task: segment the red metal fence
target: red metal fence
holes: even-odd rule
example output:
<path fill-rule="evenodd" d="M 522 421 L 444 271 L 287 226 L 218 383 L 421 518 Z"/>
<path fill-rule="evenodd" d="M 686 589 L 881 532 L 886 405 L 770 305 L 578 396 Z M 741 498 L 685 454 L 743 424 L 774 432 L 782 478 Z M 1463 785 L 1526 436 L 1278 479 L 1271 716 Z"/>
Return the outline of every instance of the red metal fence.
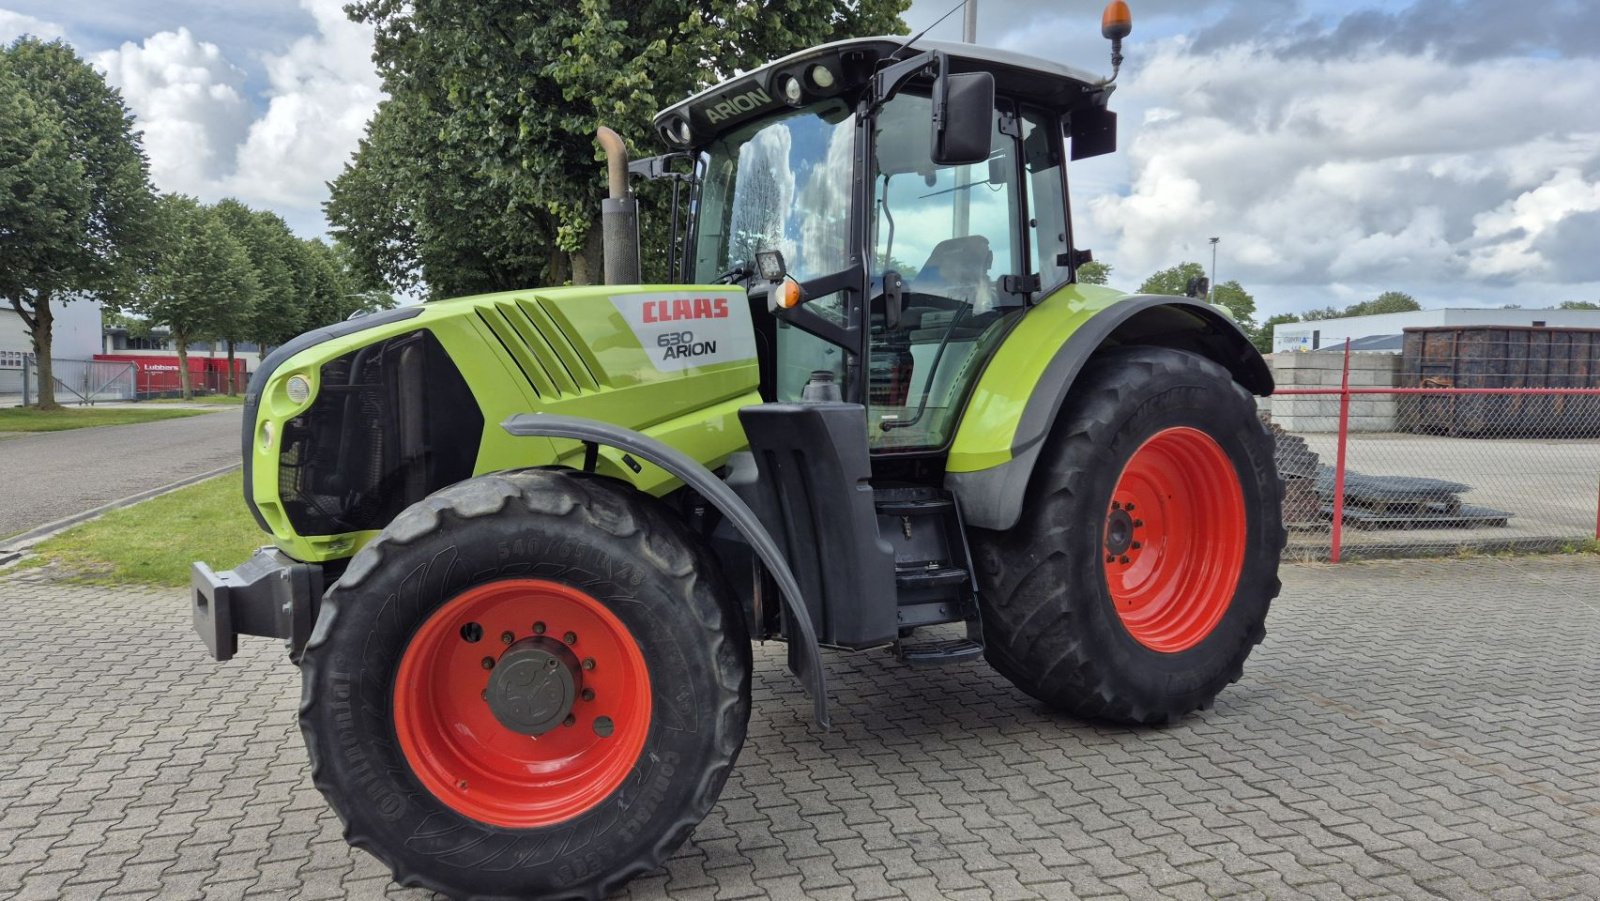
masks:
<path fill-rule="evenodd" d="M 1288 557 L 1337 561 L 1350 556 L 1396 556 L 1502 550 L 1561 551 L 1600 546 L 1600 387 L 1415 387 L 1351 386 L 1350 354 L 1346 350 L 1339 386 L 1286 386 L 1275 392 L 1271 408 L 1278 440 L 1278 463 L 1286 481 L 1285 520 L 1291 529 Z M 1358 418 L 1351 415 L 1355 404 L 1365 405 Z"/>

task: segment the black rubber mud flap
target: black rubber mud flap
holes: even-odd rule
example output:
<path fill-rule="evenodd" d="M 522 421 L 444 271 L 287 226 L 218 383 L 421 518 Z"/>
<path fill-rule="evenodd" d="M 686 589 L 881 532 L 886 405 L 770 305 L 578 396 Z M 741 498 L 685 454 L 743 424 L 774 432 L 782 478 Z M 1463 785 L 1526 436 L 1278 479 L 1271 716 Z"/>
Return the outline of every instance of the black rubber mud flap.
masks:
<path fill-rule="evenodd" d="M 817 636 L 807 604 L 780 548 L 759 519 L 733 490 L 697 461 L 666 444 L 635 431 L 607 423 L 582 418 L 548 414 L 519 414 L 502 422 L 502 428 L 512 436 L 562 438 L 611 447 L 642 457 L 683 481 L 717 507 L 750 543 L 777 583 L 789 620 L 795 624 L 795 634 L 789 637 L 789 666 L 813 700 L 815 717 L 824 728 L 830 725 L 825 681 Z"/>

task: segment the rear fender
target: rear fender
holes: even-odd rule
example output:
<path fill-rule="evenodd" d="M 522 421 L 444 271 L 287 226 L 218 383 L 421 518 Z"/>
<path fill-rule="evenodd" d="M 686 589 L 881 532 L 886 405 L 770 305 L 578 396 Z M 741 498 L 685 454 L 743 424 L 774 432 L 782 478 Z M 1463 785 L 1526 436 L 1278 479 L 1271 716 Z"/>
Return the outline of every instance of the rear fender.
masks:
<path fill-rule="evenodd" d="M 789 667 L 812 697 L 816 719 L 826 728 L 829 724 L 825 679 L 821 664 L 817 635 L 802 593 L 779 547 L 757 516 L 731 488 L 695 459 L 662 442 L 638 432 L 607 423 L 582 418 L 547 414 L 520 414 L 507 419 L 501 427 L 512 436 L 570 439 L 621 450 L 655 464 L 689 486 L 717 508 L 751 545 L 778 586 L 787 617 L 794 628 L 789 638 Z"/>
<path fill-rule="evenodd" d="M 1098 286 L 1069 285 L 1028 311 L 996 352 L 975 387 L 953 441 L 946 474 L 946 487 L 958 497 L 969 525 L 998 531 L 1014 527 L 1021 514 L 1031 475 L 1043 445 L 1078 375 L 1095 354 L 1110 347 L 1143 345 L 1169 347 L 1197 353 L 1225 367 L 1241 385 L 1260 397 L 1270 395 L 1274 387 L 1270 368 L 1242 330 L 1221 309 L 1195 299 L 1162 295 L 1126 295 Z"/>

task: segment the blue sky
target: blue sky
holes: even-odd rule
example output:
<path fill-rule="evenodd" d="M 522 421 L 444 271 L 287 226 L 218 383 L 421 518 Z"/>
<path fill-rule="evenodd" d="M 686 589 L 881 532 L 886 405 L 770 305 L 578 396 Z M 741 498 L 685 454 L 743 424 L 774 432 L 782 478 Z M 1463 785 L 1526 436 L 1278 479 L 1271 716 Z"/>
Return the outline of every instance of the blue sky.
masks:
<path fill-rule="evenodd" d="M 1071 171 L 1079 241 L 1114 266 L 1113 283 L 1130 288 L 1156 268 L 1209 257 L 1208 236 L 1221 236 L 1217 278 L 1241 280 L 1266 313 L 1351 303 L 1390 289 L 1407 290 L 1428 306 L 1539 305 L 1600 298 L 1600 10 L 1592 0 L 1333 2 L 1328 0 L 1131 0 L 1136 23 L 1114 107 L 1121 115 L 1121 151 Z M 370 61 L 370 32 L 343 19 L 340 0 L 94 0 L 72 3 L 0 0 L 0 41 L 24 32 L 66 37 L 107 73 L 139 115 L 157 186 L 214 199 L 230 195 L 279 211 L 302 234 L 322 233 L 320 204 L 382 94 Z M 979 0 L 979 41 L 1106 71 L 1107 46 L 1098 36 L 1099 0 Z M 917 30 L 950 8 L 954 0 L 915 0 L 906 21 Z M 929 34 L 958 40 L 959 12 Z"/>

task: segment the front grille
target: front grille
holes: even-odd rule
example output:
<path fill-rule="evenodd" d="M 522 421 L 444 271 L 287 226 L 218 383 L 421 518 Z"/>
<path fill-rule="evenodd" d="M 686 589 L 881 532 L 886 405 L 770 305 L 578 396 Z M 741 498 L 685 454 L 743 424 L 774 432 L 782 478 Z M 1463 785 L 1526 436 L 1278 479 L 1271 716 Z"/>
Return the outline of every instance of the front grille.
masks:
<path fill-rule="evenodd" d="M 382 528 L 405 507 L 437 489 L 472 476 L 485 420 L 458 370 L 430 331 L 420 330 L 357 350 L 323 364 L 318 397 L 304 413 L 285 423 L 279 463 L 279 494 L 291 523 L 300 535 L 325 535 Z"/>

